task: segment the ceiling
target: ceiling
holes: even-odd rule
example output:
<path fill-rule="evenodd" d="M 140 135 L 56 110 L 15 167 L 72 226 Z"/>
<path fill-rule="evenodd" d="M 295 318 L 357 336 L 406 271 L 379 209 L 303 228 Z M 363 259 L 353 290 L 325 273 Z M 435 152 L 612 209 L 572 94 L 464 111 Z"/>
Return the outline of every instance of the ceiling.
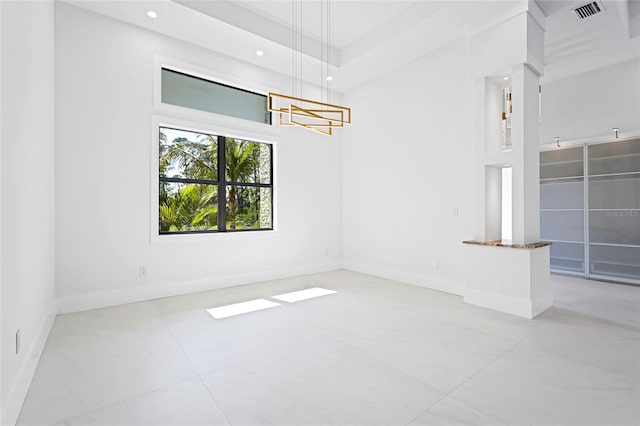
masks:
<path fill-rule="evenodd" d="M 633 25 L 640 13 L 640 0 L 598 0 L 599 5 L 603 8 L 602 12 L 581 20 L 573 9 L 588 3 L 588 0 L 568 0 L 562 1 L 536 0 L 547 17 L 547 27 L 545 35 L 545 80 L 554 80 L 605 66 L 640 56 L 640 38 L 637 33 L 633 34 Z"/>
<path fill-rule="evenodd" d="M 332 46 L 338 49 L 342 49 L 352 44 L 385 24 L 389 19 L 405 10 L 417 2 L 405 1 L 371 1 L 367 2 L 359 1 L 340 1 L 330 2 L 313 0 L 300 2 L 299 12 L 302 32 L 306 36 L 317 40 L 321 40 L 321 29 L 326 24 L 321 17 L 329 16 Z M 249 1 L 243 0 L 235 2 L 238 6 L 250 12 L 258 14 L 269 20 L 273 21 L 290 29 L 292 21 L 292 6 L 290 1 Z M 328 4 L 330 9 L 328 15 L 325 10 Z M 178 1 L 183 4 L 193 2 Z"/>
<path fill-rule="evenodd" d="M 456 39 L 488 27 L 525 11 L 530 6 L 527 0 L 451 0 L 447 1 L 431 0 L 408 1 L 332 0 L 330 4 L 332 84 L 333 89 L 342 92 L 355 88 L 367 81 L 412 61 Z M 201 46 L 285 75 L 291 73 L 292 21 L 292 2 L 288 0 L 221 0 L 95 1 L 67 0 L 74 5 Z M 544 80 L 550 81 L 640 56 L 640 0 L 599 0 L 604 12 L 580 21 L 573 9 L 584 4 L 589 0 L 535 0 L 546 17 Z M 327 37 L 322 37 L 321 2 L 317 0 L 303 0 L 300 9 L 303 62 L 306 80 L 317 85 L 320 78 L 321 41 Z M 145 16 L 148 9 L 154 9 L 160 17 L 152 20 Z M 264 50 L 264 57 L 255 56 L 256 49 Z M 212 43 L 212 40 L 225 40 L 225 43 Z"/>

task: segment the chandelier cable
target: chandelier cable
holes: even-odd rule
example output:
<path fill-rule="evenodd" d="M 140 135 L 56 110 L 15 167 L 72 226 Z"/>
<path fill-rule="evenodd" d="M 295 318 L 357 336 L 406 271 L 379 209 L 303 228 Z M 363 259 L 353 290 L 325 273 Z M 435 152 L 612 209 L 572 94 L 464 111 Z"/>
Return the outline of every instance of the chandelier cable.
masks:
<path fill-rule="evenodd" d="M 298 54 L 299 66 L 298 70 L 299 76 L 298 81 L 299 87 L 298 92 L 298 96 L 302 97 L 303 94 L 302 91 L 303 83 L 302 85 L 303 75 L 303 66 L 302 51 L 303 47 L 302 45 L 303 39 L 302 34 L 303 22 L 302 3 L 300 0 L 296 0 L 298 4 L 298 8 L 299 24 L 298 29 L 299 45 Z"/>
<path fill-rule="evenodd" d="M 331 75 L 330 73 L 331 61 L 331 33 L 330 29 L 331 29 L 330 25 L 331 15 L 331 1 L 327 0 L 327 54 L 326 69 L 327 77 Z M 327 102 L 329 103 L 331 102 L 330 89 L 331 81 L 327 81 Z"/>
<path fill-rule="evenodd" d="M 321 101 L 317 101 L 303 97 L 303 51 L 304 35 L 302 30 L 303 18 L 302 0 L 291 0 L 291 23 L 292 27 L 291 46 L 292 95 L 287 95 L 270 92 L 267 101 L 268 111 L 279 113 L 279 121 L 281 126 L 298 126 L 324 135 L 331 136 L 335 128 L 341 128 L 351 123 L 351 108 L 344 106 L 331 104 L 331 85 L 332 80 L 331 69 L 331 0 L 320 0 L 320 80 L 320 95 Z M 316 39 L 312 38 L 311 51 L 315 51 Z M 315 79 L 317 75 L 312 69 L 310 76 Z"/>
<path fill-rule="evenodd" d="M 321 53 L 321 71 L 320 76 L 321 100 L 326 103 L 325 82 L 326 79 L 325 70 L 326 55 L 325 48 L 326 50 L 325 37 L 326 32 L 325 15 L 325 0 L 321 0 L 320 5 L 321 29 L 321 43 L 320 47 Z"/>
<path fill-rule="evenodd" d="M 295 56 L 296 56 L 295 29 L 295 0 L 291 0 L 292 4 L 291 11 L 291 24 L 292 28 L 291 39 L 291 74 L 292 78 L 291 83 L 292 84 L 291 91 L 294 97 L 296 95 L 295 88 L 295 65 L 296 61 Z"/>

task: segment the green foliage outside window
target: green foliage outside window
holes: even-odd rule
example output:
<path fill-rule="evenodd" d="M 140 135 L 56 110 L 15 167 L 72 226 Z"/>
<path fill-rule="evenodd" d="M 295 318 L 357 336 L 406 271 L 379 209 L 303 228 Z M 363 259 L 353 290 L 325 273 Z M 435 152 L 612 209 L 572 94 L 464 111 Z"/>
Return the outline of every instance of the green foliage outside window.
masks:
<path fill-rule="evenodd" d="M 159 205 L 159 230 L 161 234 L 252 229 L 272 229 L 271 147 L 267 144 L 161 127 L 160 132 L 159 167 L 160 180 Z M 218 158 L 219 144 L 223 146 L 224 158 Z M 217 198 L 224 197 L 224 204 Z M 219 168 L 225 172 L 222 177 Z M 224 205 L 223 212 L 218 210 Z"/>

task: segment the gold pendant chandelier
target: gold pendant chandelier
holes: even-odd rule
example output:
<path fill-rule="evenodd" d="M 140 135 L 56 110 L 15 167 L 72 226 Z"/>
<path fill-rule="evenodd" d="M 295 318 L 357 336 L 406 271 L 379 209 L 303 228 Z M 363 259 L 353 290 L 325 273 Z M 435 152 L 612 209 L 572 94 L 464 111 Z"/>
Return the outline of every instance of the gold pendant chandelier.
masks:
<path fill-rule="evenodd" d="M 292 0 L 292 95 L 287 95 L 270 92 L 268 96 L 268 111 L 279 113 L 279 125 L 284 126 L 299 126 L 331 137 L 334 128 L 340 128 L 347 124 L 351 123 L 351 109 L 343 106 L 330 103 L 330 83 L 332 78 L 329 72 L 331 51 L 330 40 L 330 0 L 321 0 L 320 4 L 321 8 L 321 57 L 320 88 L 322 100 L 318 101 L 301 97 L 302 87 L 302 25 L 301 0 Z"/>

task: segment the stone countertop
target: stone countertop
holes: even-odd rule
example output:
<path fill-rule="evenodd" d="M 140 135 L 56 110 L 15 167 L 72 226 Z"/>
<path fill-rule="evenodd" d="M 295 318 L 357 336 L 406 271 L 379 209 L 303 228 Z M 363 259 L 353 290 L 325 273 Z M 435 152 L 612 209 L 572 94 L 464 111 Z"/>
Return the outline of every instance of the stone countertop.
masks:
<path fill-rule="evenodd" d="M 463 242 L 463 244 L 479 245 L 484 246 L 505 247 L 509 248 L 526 249 L 534 249 L 552 245 L 552 243 L 543 241 L 527 244 L 503 244 L 500 240 L 490 241 L 482 241 L 468 240 Z"/>

